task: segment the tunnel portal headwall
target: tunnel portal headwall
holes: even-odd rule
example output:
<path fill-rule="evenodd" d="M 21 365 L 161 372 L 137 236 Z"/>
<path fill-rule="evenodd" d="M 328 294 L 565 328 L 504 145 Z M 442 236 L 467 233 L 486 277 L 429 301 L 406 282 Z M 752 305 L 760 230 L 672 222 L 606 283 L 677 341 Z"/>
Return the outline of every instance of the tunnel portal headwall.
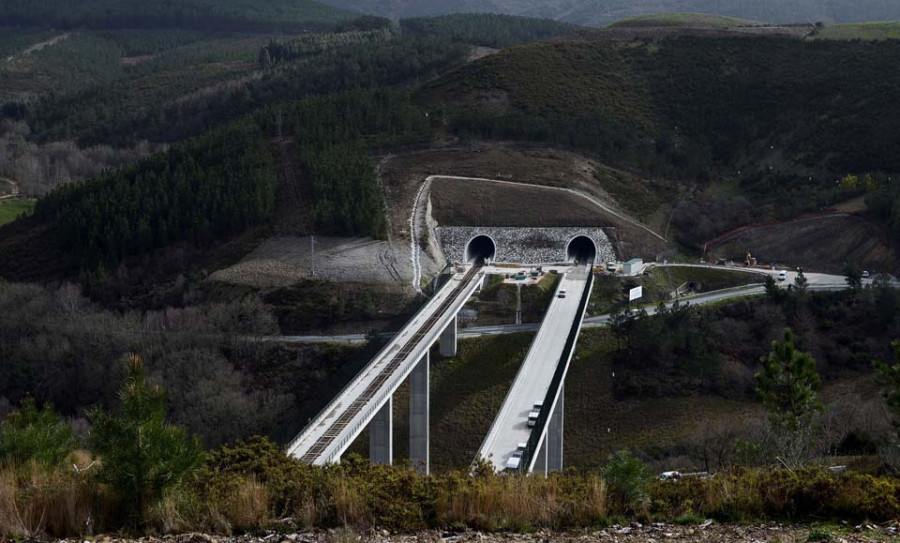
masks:
<path fill-rule="evenodd" d="M 616 259 L 614 247 L 602 227 L 557 227 L 553 228 L 527 227 L 438 227 L 437 232 L 444 255 L 449 262 L 460 263 L 465 262 L 470 252 L 469 248 L 470 242 L 488 238 L 494 243 L 494 254 L 491 261 L 499 263 L 534 264 L 566 263 L 569 257 L 567 250 L 571 241 L 582 236 L 589 238 L 596 247 L 596 262 L 604 262 Z"/>

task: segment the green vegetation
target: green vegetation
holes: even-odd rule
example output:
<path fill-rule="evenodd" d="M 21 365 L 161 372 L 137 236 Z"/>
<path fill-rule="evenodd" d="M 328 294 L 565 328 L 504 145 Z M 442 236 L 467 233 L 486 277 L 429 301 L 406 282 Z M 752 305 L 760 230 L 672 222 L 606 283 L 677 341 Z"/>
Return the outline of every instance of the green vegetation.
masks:
<path fill-rule="evenodd" d="M 525 43 L 544 40 L 572 33 L 577 27 L 573 25 L 552 20 L 483 13 L 477 14 L 453 14 L 436 17 L 401 19 L 400 24 L 401 30 L 406 34 L 436 37 L 469 44 L 495 48 L 504 48 Z"/>
<path fill-rule="evenodd" d="M 643 286 L 643 298 L 636 303 L 642 305 L 674 300 L 673 295 L 677 289 L 681 289 L 680 297 L 701 293 L 760 283 L 764 282 L 764 277 L 759 274 L 733 270 L 686 266 L 665 266 L 651 268 L 646 274 L 633 278 L 623 278 L 607 275 L 599 276 L 595 282 L 588 311 L 588 315 L 599 315 L 608 313 L 627 304 L 629 290 L 637 286 Z"/>
<path fill-rule="evenodd" d="M 758 26 L 763 23 L 746 19 L 702 13 L 683 13 L 665 13 L 639 16 L 626 19 L 613 23 L 610 27 L 646 27 L 665 26 L 688 27 L 719 28 L 728 28 L 754 26 Z"/>
<path fill-rule="evenodd" d="M 185 477 L 198 468 L 203 459 L 199 439 L 187 434 L 183 428 L 168 425 L 165 420 L 165 411 L 162 390 L 147 382 L 142 358 L 131 354 L 127 359 L 127 373 L 126 381 L 119 393 L 122 405 L 120 414 L 111 414 L 96 408 L 89 414 L 92 430 L 90 439 L 92 450 L 102 458 L 99 478 L 111 488 L 129 527 L 145 527 L 150 508 L 156 506 L 166 493 L 182 484 Z"/>
<path fill-rule="evenodd" d="M 745 219 L 795 216 L 798 212 L 818 210 L 840 199 L 832 172 L 897 171 L 900 166 L 893 151 L 900 126 L 889 126 L 881 120 L 900 118 L 897 104 L 885 98 L 896 83 L 886 67 L 896 62 L 900 49 L 900 41 L 863 42 L 802 41 L 778 38 L 742 37 L 683 37 L 646 44 L 597 41 L 534 44 L 513 48 L 468 65 L 426 87 L 416 96 L 431 109 L 445 112 L 442 119 L 462 138 L 550 142 L 587 151 L 613 165 L 637 167 L 655 177 L 688 179 L 708 188 L 731 179 L 736 190 L 718 194 L 699 190 L 674 216 L 680 229 L 698 238 L 710 232 L 719 234 Z M 855 79 L 873 82 L 861 88 L 849 83 Z M 830 119 L 826 124 L 810 121 L 820 118 Z"/>
<path fill-rule="evenodd" d="M 816 30 L 815 39 L 836 40 L 877 40 L 900 39 L 900 22 L 894 21 L 886 21 L 884 22 L 849 23 L 834 25 L 826 25 L 822 28 Z"/>
<path fill-rule="evenodd" d="M 37 26 L 49 28 L 176 28 L 219 29 L 302 29 L 326 27 L 351 17 L 350 13 L 310 0 L 277 0 L 266 2 L 243 2 L 236 0 L 225 0 L 212 4 L 196 0 L 179 0 L 172 2 L 140 2 L 136 0 L 90 0 L 73 4 L 65 0 L 48 0 L 37 5 L 23 0 L 3 0 L 0 4 L 0 25 L 19 26 Z"/>
<path fill-rule="evenodd" d="M 105 282 L 103 266 L 115 265 L 125 256 L 145 253 L 177 241 L 190 240 L 202 245 L 222 236 L 239 232 L 267 218 L 275 205 L 275 174 L 271 156 L 257 127 L 250 121 L 214 132 L 128 168 L 103 175 L 96 180 L 64 187 L 39 201 L 34 215 L 52 225 L 60 246 L 69 248 L 80 261 L 82 270 L 97 274 L 87 282 Z"/>
<path fill-rule="evenodd" d="M 58 415 L 48 403 L 39 409 L 33 398 L 26 398 L 18 409 L 0 422 L 0 466 L 24 466 L 32 462 L 37 462 L 48 467 L 58 465 L 69 456 L 75 448 L 76 440 L 70 427 L 62 422 Z"/>
<path fill-rule="evenodd" d="M 23 215 L 30 215 L 33 211 L 36 204 L 36 200 L 26 199 L 15 199 L 11 200 L 0 201 L 0 226 L 14 220 Z"/>

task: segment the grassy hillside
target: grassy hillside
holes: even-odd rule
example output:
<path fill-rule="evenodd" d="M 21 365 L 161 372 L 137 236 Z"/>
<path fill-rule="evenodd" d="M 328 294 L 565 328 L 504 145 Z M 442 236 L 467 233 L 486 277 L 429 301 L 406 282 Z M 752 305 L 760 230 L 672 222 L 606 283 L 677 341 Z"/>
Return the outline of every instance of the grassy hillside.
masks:
<path fill-rule="evenodd" d="M 622 20 L 612 24 L 611 27 L 638 27 L 661 26 L 719 28 L 726 28 L 756 26 L 763 23 L 746 19 L 701 13 L 683 13 L 676 13 L 643 15 Z"/>
<path fill-rule="evenodd" d="M 767 1 L 763 0 L 647 0 L 640 2 L 629 0 L 492 0 L 452 3 L 441 0 L 411 0 L 403 3 L 386 0 L 323 0 L 327 3 L 347 9 L 396 18 L 439 15 L 454 12 L 488 12 L 551 18 L 583 25 L 602 26 L 631 17 L 661 13 L 685 12 L 706 13 L 774 23 L 807 22 L 821 21 L 830 22 L 853 22 L 875 20 L 892 20 L 900 18 L 900 5 L 882 0 L 828 0 L 824 1 L 794 0 Z"/>
<path fill-rule="evenodd" d="M 310 0 L 281 0 L 245 2 L 238 0 L 220 0 L 213 2 L 206 0 L 145 1 L 129 0 L 87 0 L 79 2 L 70 2 L 66 0 L 48 0 L 37 3 L 21 0 L 0 0 L 0 25 L 58 28 L 88 27 L 93 28 L 201 28 L 212 29 L 289 28 L 305 28 L 328 25 L 353 17 L 348 12 Z"/>
<path fill-rule="evenodd" d="M 852 23 L 834 25 L 827 25 L 816 33 L 815 39 L 850 40 L 873 40 L 900 39 L 900 22 L 894 21 L 882 22 Z"/>

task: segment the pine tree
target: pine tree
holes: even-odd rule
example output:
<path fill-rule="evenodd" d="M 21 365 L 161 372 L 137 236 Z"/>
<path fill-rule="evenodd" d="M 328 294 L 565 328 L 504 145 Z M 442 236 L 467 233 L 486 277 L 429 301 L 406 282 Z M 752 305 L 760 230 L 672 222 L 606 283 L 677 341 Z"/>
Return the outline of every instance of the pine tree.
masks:
<path fill-rule="evenodd" d="M 794 334 L 790 328 L 784 330 L 783 340 L 773 342 L 770 354 L 763 359 L 763 371 L 756 375 L 757 385 L 756 391 L 765 406 L 770 421 L 776 430 L 793 433 L 810 424 L 815 413 L 823 409 L 816 392 L 821 384 L 815 361 L 810 354 L 797 350 L 794 343 Z"/>

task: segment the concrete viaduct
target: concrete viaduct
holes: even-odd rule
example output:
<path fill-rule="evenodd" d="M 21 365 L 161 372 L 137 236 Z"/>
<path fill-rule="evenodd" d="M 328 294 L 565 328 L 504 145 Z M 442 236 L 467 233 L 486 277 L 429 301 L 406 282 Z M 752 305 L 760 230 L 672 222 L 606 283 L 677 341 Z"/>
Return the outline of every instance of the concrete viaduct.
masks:
<path fill-rule="evenodd" d="M 600 229 L 536 229 L 540 243 L 532 244 L 531 253 L 512 246 L 517 240 L 510 237 L 515 229 L 470 229 L 448 230 L 447 237 L 454 238 L 445 245 L 453 261 L 450 277 L 404 327 L 298 435 L 287 447 L 287 453 L 308 463 L 319 465 L 337 462 L 363 430 L 369 429 L 370 460 L 375 463 L 389 464 L 393 463 L 393 394 L 407 378 L 410 386 L 410 464 L 420 473 L 429 473 L 430 349 L 437 342 L 442 356 L 451 357 L 457 355 L 457 315 L 470 297 L 481 289 L 486 277 L 485 266 L 509 255 L 537 255 L 554 257 L 548 262 L 514 262 L 521 265 L 566 261 L 570 266 L 561 279 L 539 331 L 478 454 L 498 470 L 505 470 L 511 457 L 519 458 L 516 470 L 543 472 L 562 469 L 564 381 L 581 327 L 593 280 L 592 264 L 612 254 L 611 245 Z M 529 425 L 528 416 L 539 403 L 537 418 Z"/>

